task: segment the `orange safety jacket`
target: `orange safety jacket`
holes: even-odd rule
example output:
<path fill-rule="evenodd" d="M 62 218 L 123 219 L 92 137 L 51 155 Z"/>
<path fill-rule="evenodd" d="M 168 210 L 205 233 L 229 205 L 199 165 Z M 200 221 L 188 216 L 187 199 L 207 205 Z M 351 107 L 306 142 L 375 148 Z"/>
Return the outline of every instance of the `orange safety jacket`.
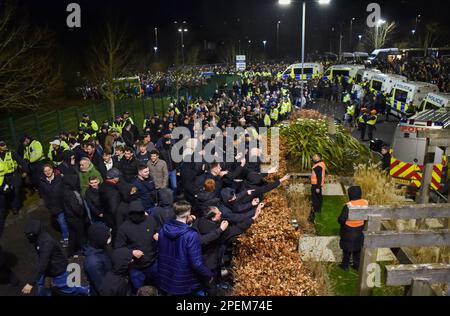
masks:
<path fill-rule="evenodd" d="M 325 176 L 326 166 L 324 162 L 322 161 L 320 162 L 315 164 L 312 169 L 311 179 L 311 183 L 312 185 L 316 185 L 319 183 L 317 183 L 318 181 L 316 173 L 314 170 L 317 167 L 322 167 L 322 174 L 321 183 L 321 187 L 323 187 L 325 183 Z"/>
<path fill-rule="evenodd" d="M 359 199 L 361 200 L 352 201 L 348 202 L 347 205 L 349 208 L 352 207 L 367 207 L 369 204 L 367 200 Z M 365 222 L 366 221 L 360 220 L 356 220 L 350 221 L 352 220 L 347 220 L 345 224 L 347 226 L 352 228 L 356 228 L 364 226 Z"/>

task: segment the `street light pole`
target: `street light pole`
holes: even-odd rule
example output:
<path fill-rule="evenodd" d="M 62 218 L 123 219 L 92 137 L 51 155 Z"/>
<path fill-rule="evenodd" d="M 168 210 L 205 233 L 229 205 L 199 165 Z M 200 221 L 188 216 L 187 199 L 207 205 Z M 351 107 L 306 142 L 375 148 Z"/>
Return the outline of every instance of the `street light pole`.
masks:
<path fill-rule="evenodd" d="M 157 56 L 158 54 L 158 29 L 156 26 L 154 30 L 155 32 L 155 46 L 154 48 L 156 57 L 159 57 Z"/>
<path fill-rule="evenodd" d="M 353 42 L 353 22 L 354 22 L 356 18 L 352 18 L 350 22 L 350 29 L 349 44 L 349 48 L 351 52 L 353 46 L 353 44 L 352 46 Z"/>
<path fill-rule="evenodd" d="M 279 33 L 281 21 L 278 21 L 277 24 L 277 58 L 281 57 L 279 55 Z"/>

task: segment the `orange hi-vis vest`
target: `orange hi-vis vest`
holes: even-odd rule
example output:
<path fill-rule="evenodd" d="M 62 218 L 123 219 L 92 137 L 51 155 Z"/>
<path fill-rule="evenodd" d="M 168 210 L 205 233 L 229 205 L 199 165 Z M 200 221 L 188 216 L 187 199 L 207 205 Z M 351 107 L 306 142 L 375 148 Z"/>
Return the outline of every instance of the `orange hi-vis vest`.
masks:
<path fill-rule="evenodd" d="M 366 200 L 360 199 L 362 200 L 351 201 L 347 203 L 348 208 L 353 207 L 368 207 L 369 205 L 368 201 Z M 347 220 L 345 224 L 347 226 L 352 228 L 356 228 L 364 226 L 365 222 L 366 221 L 361 220 L 357 220 L 351 221 L 352 220 Z"/>
<path fill-rule="evenodd" d="M 312 185 L 316 185 L 319 183 L 317 183 L 318 181 L 317 176 L 314 170 L 315 168 L 319 166 L 322 167 L 322 179 L 321 187 L 323 187 L 325 183 L 325 173 L 326 167 L 325 163 L 321 161 L 313 166 L 312 170 L 311 179 L 311 183 Z"/>

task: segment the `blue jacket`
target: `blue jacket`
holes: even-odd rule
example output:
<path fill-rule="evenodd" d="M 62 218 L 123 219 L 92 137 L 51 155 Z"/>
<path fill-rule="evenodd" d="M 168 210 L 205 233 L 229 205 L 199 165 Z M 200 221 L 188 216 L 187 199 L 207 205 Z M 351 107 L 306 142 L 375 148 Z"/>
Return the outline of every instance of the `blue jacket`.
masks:
<path fill-rule="evenodd" d="M 133 182 L 133 184 L 138 190 L 138 196 L 141 201 L 143 206 L 146 211 L 150 209 L 151 208 L 155 207 L 157 193 L 155 183 L 152 176 L 150 176 L 146 181 L 142 181 L 138 178 L 136 177 Z"/>
<path fill-rule="evenodd" d="M 93 248 L 92 246 L 87 246 L 85 253 L 84 269 L 87 275 L 87 277 L 91 286 L 91 295 L 98 296 L 103 281 L 107 273 L 112 270 L 112 265 L 110 257 L 107 255 L 105 250 Z"/>
<path fill-rule="evenodd" d="M 159 233 L 158 247 L 159 251 L 159 258 L 158 267 L 160 279 L 160 288 L 170 295 L 187 295 L 199 290 L 202 288 L 201 283 L 205 283 L 212 277 L 212 273 L 205 265 L 203 261 L 199 234 L 192 228 L 188 225 L 175 220 L 171 220 L 165 223 Z"/>

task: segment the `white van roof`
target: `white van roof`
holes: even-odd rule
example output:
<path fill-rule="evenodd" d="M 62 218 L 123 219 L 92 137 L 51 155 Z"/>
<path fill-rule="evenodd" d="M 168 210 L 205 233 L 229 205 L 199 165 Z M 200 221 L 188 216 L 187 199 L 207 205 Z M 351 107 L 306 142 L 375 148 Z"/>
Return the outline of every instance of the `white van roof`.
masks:
<path fill-rule="evenodd" d="M 304 68 L 308 68 L 311 67 L 311 68 L 323 66 L 319 63 L 304 63 Z M 292 64 L 294 65 L 289 66 L 289 68 L 301 68 L 302 66 L 301 62 L 296 64 Z"/>
<path fill-rule="evenodd" d="M 368 57 L 369 55 L 368 53 L 364 52 L 355 52 L 353 53 L 355 57 Z"/>
<path fill-rule="evenodd" d="M 363 65 L 355 65 L 343 64 L 341 65 L 334 65 L 329 68 L 334 69 L 356 69 L 365 69 L 365 66 Z"/>
<path fill-rule="evenodd" d="M 379 53 L 386 52 L 400 52 L 398 48 L 386 48 L 384 49 L 377 49 L 372 52 L 372 55 L 378 55 Z"/>
<path fill-rule="evenodd" d="M 410 81 L 408 82 L 399 82 L 394 86 L 397 88 L 398 88 L 409 91 L 413 91 L 416 89 L 425 88 L 436 89 L 438 92 L 438 88 L 436 85 L 425 82 L 414 82 Z"/>
<path fill-rule="evenodd" d="M 444 106 L 449 103 L 450 103 L 450 93 L 429 93 L 426 98 L 427 100 L 435 103 L 441 105 L 439 106 Z"/>

